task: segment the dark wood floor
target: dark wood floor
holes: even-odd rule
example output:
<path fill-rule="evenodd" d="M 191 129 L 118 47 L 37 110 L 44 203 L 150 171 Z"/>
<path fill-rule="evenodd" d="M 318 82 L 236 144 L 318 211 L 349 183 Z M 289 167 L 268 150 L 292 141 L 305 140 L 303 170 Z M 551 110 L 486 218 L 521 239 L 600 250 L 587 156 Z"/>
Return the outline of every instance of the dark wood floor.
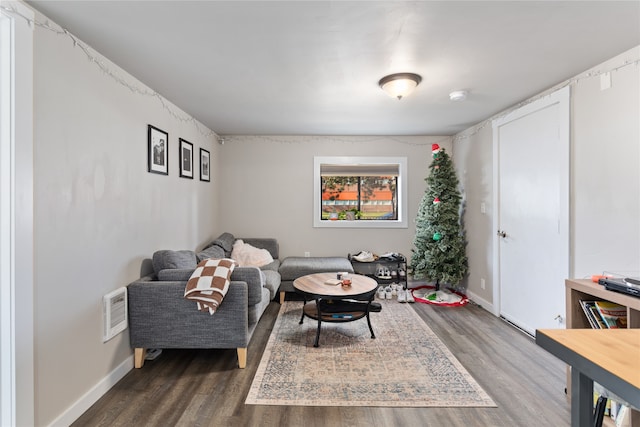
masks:
<path fill-rule="evenodd" d="M 245 405 L 244 401 L 279 310 L 279 303 L 272 302 L 263 316 L 248 348 L 248 362 L 245 370 L 236 369 L 236 350 L 165 350 L 159 358 L 128 374 L 72 425 L 77 426 L 237 426 L 441 426 L 453 427 L 496 426 L 568 426 L 570 422 L 570 409 L 564 393 L 565 381 L 565 365 L 538 347 L 531 338 L 475 305 L 456 308 L 447 308 L 415 303 L 414 308 L 497 404 L 498 408 L 408 408 L 348 407 L 298 407 Z"/>

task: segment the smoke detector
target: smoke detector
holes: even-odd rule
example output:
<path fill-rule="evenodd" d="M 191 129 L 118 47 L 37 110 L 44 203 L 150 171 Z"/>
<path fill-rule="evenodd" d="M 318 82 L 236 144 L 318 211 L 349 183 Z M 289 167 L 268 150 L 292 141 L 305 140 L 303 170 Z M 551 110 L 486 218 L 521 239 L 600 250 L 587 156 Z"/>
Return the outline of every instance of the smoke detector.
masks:
<path fill-rule="evenodd" d="M 452 91 L 449 95 L 450 100 L 453 101 L 462 101 L 466 99 L 467 95 L 467 91 L 463 90 L 458 90 L 460 91 Z"/>

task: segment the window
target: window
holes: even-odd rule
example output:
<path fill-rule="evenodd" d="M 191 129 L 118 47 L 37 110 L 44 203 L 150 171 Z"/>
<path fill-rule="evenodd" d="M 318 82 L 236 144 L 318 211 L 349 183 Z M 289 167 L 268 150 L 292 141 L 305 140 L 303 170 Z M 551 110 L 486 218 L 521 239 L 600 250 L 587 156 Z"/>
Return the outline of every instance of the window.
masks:
<path fill-rule="evenodd" d="M 407 162 L 405 157 L 314 157 L 314 227 L 377 228 L 407 228 L 406 204 L 407 192 L 406 176 Z"/>

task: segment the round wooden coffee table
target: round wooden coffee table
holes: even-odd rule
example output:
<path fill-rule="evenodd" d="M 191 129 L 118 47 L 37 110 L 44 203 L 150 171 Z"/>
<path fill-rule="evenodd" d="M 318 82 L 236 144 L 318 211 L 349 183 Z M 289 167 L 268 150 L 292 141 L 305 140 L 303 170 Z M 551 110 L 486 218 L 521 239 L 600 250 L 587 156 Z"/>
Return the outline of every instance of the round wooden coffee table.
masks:
<path fill-rule="evenodd" d="M 318 325 L 314 347 L 318 347 L 322 322 L 350 322 L 366 317 L 371 334 L 371 339 L 375 338 L 369 315 L 370 311 L 370 305 L 375 295 L 378 284 L 374 279 L 363 275 L 349 274 L 352 282 L 350 287 L 338 285 L 327 284 L 328 281 L 336 279 L 336 272 L 330 273 L 316 273 L 300 277 L 293 282 L 294 289 L 304 297 L 304 304 L 300 324 L 302 324 L 305 316 L 318 321 Z M 315 301 L 315 305 L 306 303 L 311 300 Z"/>

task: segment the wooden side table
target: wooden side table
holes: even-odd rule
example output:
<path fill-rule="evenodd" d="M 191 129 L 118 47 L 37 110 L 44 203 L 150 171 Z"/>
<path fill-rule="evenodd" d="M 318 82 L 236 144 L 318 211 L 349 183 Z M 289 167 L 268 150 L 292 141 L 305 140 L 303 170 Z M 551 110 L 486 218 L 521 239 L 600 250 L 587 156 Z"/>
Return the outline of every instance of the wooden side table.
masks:
<path fill-rule="evenodd" d="M 632 329 L 636 329 L 640 328 L 640 298 L 620 293 L 607 290 L 603 286 L 586 279 L 565 279 L 566 295 L 566 329 L 591 329 L 589 322 L 585 316 L 580 304 L 580 300 L 602 300 L 616 303 L 627 307 L 627 328 Z M 640 411 L 632 408 L 630 411 L 631 426 L 640 426 Z M 570 398 L 572 394 L 572 377 L 570 367 L 567 367 L 567 394 Z"/>

